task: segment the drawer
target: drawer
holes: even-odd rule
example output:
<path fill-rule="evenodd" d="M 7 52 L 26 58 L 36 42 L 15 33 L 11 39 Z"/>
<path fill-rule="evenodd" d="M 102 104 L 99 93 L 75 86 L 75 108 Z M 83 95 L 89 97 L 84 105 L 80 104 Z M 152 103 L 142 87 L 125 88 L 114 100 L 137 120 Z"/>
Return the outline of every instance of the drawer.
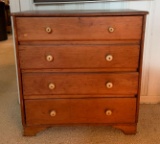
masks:
<path fill-rule="evenodd" d="M 29 127 L 29 125 L 51 124 L 72 124 L 81 123 L 79 124 L 88 123 L 105 123 L 109 124 L 120 123 L 135 123 L 136 107 L 136 99 L 134 98 L 123 98 L 125 99 L 117 98 L 103 98 L 99 99 L 97 98 L 91 99 L 93 98 L 89 99 L 68 99 L 40 100 L 27 100 L 25 101 L 26 123 Z"/>
<path fill-rule="evenodd" d="M 37 17 L 39 18 L 33 17 L 23 17 L 16 18 L 16 23 L 18 38 L 19 41 L 32 40 L 30 41 L 39 40 L 73 40 L 119 40 L 128 39 L 139 40 L 141 39 L 142 31 L 142 27 L 143 17 L 141 16 L 111 16 L 108 16 L 104 17 Z"/>
<path fill-rule="evenodd" d="M 111 70 L 116 68 L 121 70 L 129 68 L 134 70 L 136 71 L 138 67 L 139 61 L 139 54 L 140 46 L 138 45 L 114 45 L 116 46 L 108 45 L 62 45 L 60 46 L 56 45 L 54 46 L 19 46 L 19 55 L 20 67 L 23 69 L 28 69 L 49 68 L 80 68 L 107 68 Z"/>
<path fill-rule="evenodd" d="M 134 72 L 136 73 L 24 73 L 22 74 L 23 90 L 23 94 L 26 95 L 35 95 L 64 94 L 75 94 L 75 98 L 77 94 L 94 94 L 115 95 L 120 95 L 118 94 L 125 95 L 129 95 L 133 96 L 137 94 L 138 84 L 138 73 Z"/>

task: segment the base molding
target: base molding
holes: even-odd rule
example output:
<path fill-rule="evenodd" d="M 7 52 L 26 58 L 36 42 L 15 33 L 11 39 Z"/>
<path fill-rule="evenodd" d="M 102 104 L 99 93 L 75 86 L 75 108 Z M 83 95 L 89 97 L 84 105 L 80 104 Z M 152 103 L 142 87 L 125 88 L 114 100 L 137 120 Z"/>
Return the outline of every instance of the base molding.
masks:
<path fill-rule="evenodd" d="M 23 136 L 34 136 L 38 133 L 47 129 L 48 128 L 50 127 L 48 126 L 32 126 L 28 127 L 26 126 L 24 127 Z"/>
<path fill-rule="evenodd" d="M 122 124 L 118 125 L 113 125 L 113 127 L 121 130 L 122 132 L 123 130 L 123 133 L 127 135 L 131 135 L 136 134 L 137 130 L 137 124 Z"/>
<path fill-rule="evenodd" d="M 160 103 L 160 96 L 140 96 L 140 103 L 143 104 L 156 104 Z"/>
<path fill-rule="evenodd" d="M 132 135 L 136 134 L 137 130 L 137 124 L 135 123 L 133 124 L 114 124 L 116 125 L 112 124 L 114 125 L 106 124 L 99 124 L 101 125 L 110 126 L 117 129 L 121 130 L 124 134 L 128 135 Z M 23 129 L 23 136 L 36 136 L 37 133 L 38 135 L 38 133 L 47 129 L 54 126 L 55 125 L 46 126 L 48 125 L 44 126 L 46 125 L 42 126 L 42 125 L 37 126 L 39 125 L 35 126 L 34 125 L 32 126 L 24 126 Z"/>

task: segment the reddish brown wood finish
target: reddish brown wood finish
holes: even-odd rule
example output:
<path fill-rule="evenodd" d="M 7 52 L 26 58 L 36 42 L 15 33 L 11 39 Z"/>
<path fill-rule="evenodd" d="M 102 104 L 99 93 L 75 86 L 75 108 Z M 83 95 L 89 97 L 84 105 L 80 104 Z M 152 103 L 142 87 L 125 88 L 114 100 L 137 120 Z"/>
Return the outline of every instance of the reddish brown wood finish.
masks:
<path fill-rule="evenodd" d="M 41 94 L 37 95 L 24 95 L 24 99 L 27 100 L 31 99 L 29 100 L 44 99 L 56 99 L 54 98 L 58 99 L 65 98 L 69 99 L 76 98 L 134 98 L 138 96 L 126 94 L 120 95 L 122 94 L 111 94 L 109 95 L 105 94 L 107 95 L 101 94 L 99 94 L 95 95 L 97 94 L 92 95 L 94 94 L 90 95 L 92 94 L 88 95 L 90 94 L 84 95 L 77 94 L 75 95 L 71 95 L 67 94 L 66 96 L 66 94 L 62 95 L 64 94 L 57 95 L 53 94 L 55 95 L 52 94 L 48 95 L 49 94 L 45 95 L 39 95 Z"/>
<path fill-rule="evenodd" d="M 136 103 L 136 99 L 134 98 L 124 98 L 123 100 L 120 98 L 110 98 L 106 99 L 102 98 L 100 99 L 96 98 L 92 99 L 91 98 L 87 99 L 65 99 L 43 100 L 27 100 L 25 101 L 26 121 L 27 126 L 35 125 L 48 124 L 61 124 L 82 123 L 113 123 L 111 124 L 120 123 L 134 123 L 135 121 Z M 57 111 L 56 112 L 56 116 L 52 117 L 49 113 L 53 110 Z M 107 110 L 111 110 L 112 114 L 108 116 L 107 117 L 106 113 Z"/>
<path fill-rule="evenodd" d="M 75 69 L 72 68 L 72 69 L 67 68 L 69 69 L 64 69 L 60 68 L 62 69 L 21 69 L 22 74 L 23 73 L 32 72 L 45 72 L 47 73 L 54 72 L 52 73 L 57 72 L 73 72 L 77 73 L 82 72 L 99 72 L 97 73 L 106 72 L 135 72 L 139 70 L 136 69 L 135 71 L 135 68 L 122 68 L 124 69 L 118 68 L 99 68 L 101 69 L 95 68 L 89 68 L 85 69 L 87 68 L 83 69 L 85 68 L 81 69 L 83 68 Z"/>
<path fill-rule="evenodd" d="M 105 94 L 107 95 L 114 94 L 127 95 L 125 94 L 132 95 L 136 95 L 137 93 L 138 79 L 138 73 L 127 73 L 123 74 L 117 73 L 116 74 L 110 73 L 26 73 L 22 75 L 23 87 L 23 91 L 24 95 L 53 94 L 77 94 L 75 95 L 82 94 Z M 114 85 L 113 86 L 112 88 L 107 88 L 106 85 L 109 81 L 110 82 Z M 55 85 L 55 89 L 49 89 L 49 84 L 52 83 Z"/>
<path fill-rule="evenodd" d="M 127 135 L 136 134 L 137 130 L 137 125 L 135 124 L 121 124 L 115 125 L 117 124 L 113 125 L 115 124 L 105 124 L 107 123 L 102 124 L 96 123 L 98 124 L 92 124 L 93 125 L 97 126 L 101 125 L 106 126 L 111 126 L 118 129 L 122 130 L 124 133 L 125 134 Z M 46 129 L 51 127 L 52 126 L 56 126 L 54 125 L 42 125 L 38 126 L 34 125 L 35 126 L 25 126 L 24 129 L 23 135 L 26 136 L 34 136 L 38 133 Z M 63 126 L 64 124 L 60 125 L 58 125 L 59 126 Z M 71 125 L 76 125 L 74 124 L 68 124 Z M 79 125 L 83 125 L 81 124 L 77 124 Z M 86 125 L 86 124 L 83 124 L 84 125 Z M 89 124 L 87 124 L 88 125 L 91 125 Z M 56 125 L 57 127 L 57 123 Z"/>
<path fill-rule="evenodd" d="M 126 134 L 135 134 L 137 126 L 139 106 L 140 93 L 142 69 L 142 58 L 143 54 L 145 23 L 147 12 L 141 11 L 124 10 L 118 11 L 106 10 L 108 11 L 69 11 L 65 12 L 55 11 L 50 12 L 44 11 L 33 11 L 17 13 L 13 14 L 14 30 L 16 45 L 17 68 L 19 83 L 22 119 L 22 123 L 24 128 L 24 136 L 30 136 L 35 135 L 40 131 L 55 125 L 78 124 L 107 125 L 120 129 Z M 108 52 L 113 54 L 114 58 L 111 63 L 106 63 L 105 57 Z M 106 90 L 105 83 L 110 79 L 113 80 L 113 89 Z M 51 53 L 54 57 L 54 61 L 50 63 L 45 62 L 46 55 Z M 52 91 L 47 89 L 48 82 L 52 82 L 56 82 L 56 88 Z M 57 111 L 56 119 L 47 115 L 55 107 Z M 108 108 L 112 110 L 112 115 L 106 118 L 105 112 Z M 52 33 L 48 34 L 45 30 L 47 26 L 52 28 Z M 115 30 L 112 34 L 108 30 L 109 27 L 113 27 Z"/>
<path fill-rule="evenodd" d="M 44 41 L 40 40 L 42 41 L 19 41 L 19 45 L 24 46 L 22 45 L 27 46 L 43 46 L 43 47 L 45 46 L 46 47 L 50 45 L 51 46 L 56 46 L 54 45 L 58 46 L 69 45 L 75 46 L 82 45 L 100 45 L 98 46 L 103 45 L 120 45 L 118 46 L 123 45 L 135 45 L 139 46 L 141 43 L 140 41 L 142 40 L 119 40 L 121 41 L 117 40 L 101 41 L 102 40 L 90 41 L 84 41 L 86 40 L 82 41 L 50 41 L 48 40 Z"/>
<path fill-rule="evenodd" d="M 143 30 L 141 38 L 141 43 L 140 47 L 141 45 L 140 53 L 139 66 L 139 70 L 138 70 L 140 75 L 139 76 L 139 85 L 138 90 L 137 105 L 137 109 L 136 118 L 136 122 L 138 122 L 139 108 L 140 101 L 141 89 L 141 85 L 142 75 L 142 71 L 143 57 L 144 46 L 145 36 L 146 22 L 146 14 L 143 18 L 143 25 L 142 30 Z"/>
<path fill-rule="evenodd" d="M 72 45 L 63 45 L 61 46 L 31 46 L 21 46 L 19 47 L 20 63 L 22 69 L 30 69 L 47 68 L 51 68 L 49 69 L 56 68 L 69 68 L 67 69 L 76 68 L 99 68 L 97 69 L 104 68 L 118 68 L 122 70 L 127 68 L 131 68 L 137 70 L 138 66 L 139 58 L 139 51 L 140 49 L 138 45 L 124 45 L 120 46 L 118 45 L 114 46 L 102 45 Z M 113 57 L 113 61 L 107 61 L 106 58 L 109 54 Z M 50 54 L 53 58 L 54 59 L 51 61 L 47 61 L 46 59 Z M 32 61 L 32 63 L 29 62 Z"/>
<path fill-rule="evenodd" d="M 42 126 L 31 126 L 33 127 L 24 126 L 24 128 L 23 135 L 26 136 L 35 136 L 37 133 L 46 129 L 50 127 L 49 126 L 45 126 L 41 125 Z"/>
<path fill-rule="evenodd" d="M 35 18 L 37 17 L 30 18 L 24 17 L 26 18 L 17 18 L 16 20 L 18 27 L 18 39 L 19 41 L 28 40 L 32 41 L 37 40 L 90 40 L 116 40 L 133 39 L 137 40 L 141 39 L 141 35 L 142 21 L 143 17 L 141 16 L 133 16 L 135 17 L 129 16 L 121 17 L 119 16 L 115 17 L 111 17 L 106 17 L 64 17 L 44 18 L 46 17 L 40 18 Z M 111 34 L 108 30 L 109 27 L 112 27 L 116 30 L 112 33 Z M 52 31 L 51 33 L 47 33 L 46 30 L 47 27 L 51 27 Z"/>
<path fill-rule="evenodd" d="M 136 134 L 137 130 L 137 125 L 135 124 L 121 124 L 117 125 L 113 125 L 113 127 L 121 130 L 125 133 L 124 134 L 130 135 L 131 134 Z"/>

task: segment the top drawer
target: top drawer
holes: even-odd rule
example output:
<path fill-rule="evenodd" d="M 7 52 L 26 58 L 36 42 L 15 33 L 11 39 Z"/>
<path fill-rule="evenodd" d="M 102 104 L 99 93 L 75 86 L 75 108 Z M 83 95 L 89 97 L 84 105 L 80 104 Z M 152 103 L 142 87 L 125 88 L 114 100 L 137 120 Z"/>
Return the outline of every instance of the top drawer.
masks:
<path fill-rule="evenodd" d="M 46 17 L 48 18 L 42 17 L 22 17 L 16 18 L 17 31 L 18 35 L 18 40 L 20 41 L 31 40 L 121 40 L 125 39 L 140 40 L 141 38 L 141 33 L 143 17 L 141 16 L 115 16 L 109 17 L 110 16 L 106 17 Z"/>

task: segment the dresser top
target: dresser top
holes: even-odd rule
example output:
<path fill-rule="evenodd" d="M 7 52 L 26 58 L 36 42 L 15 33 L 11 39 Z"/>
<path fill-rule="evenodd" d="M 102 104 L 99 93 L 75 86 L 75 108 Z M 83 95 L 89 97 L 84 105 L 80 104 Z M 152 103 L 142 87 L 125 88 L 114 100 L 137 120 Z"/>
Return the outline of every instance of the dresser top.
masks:
<path fill-rule="evenodd" d="M 149 13 L 146 11 L 131 10 L 127 9 L 128 10 L 124 9 L 126 10 L 77 10 L 79 11 L 75 10 L 69 10 L 65 11 L 67 10 L 59 11 L 41 11 L 43 10 L 39 11 L 26 11 L 22 12 L 12 13 L 12 16 L 25 17 L 32 17 L 37 16 L 35 17 L 39 16 L 38 17 L 46 16 L 50 17 L 51 16 L 56 16 L 60 17 L 60 16 L 64 17 L 75 16 L 100 16 L 105 15 L 103 16 L 107 15 L 105 16 L 109 15 L 112 16 L 116 15 L 116 16 L 120 15 L 118 16 L 129 15 L 145 15 Z"/>

